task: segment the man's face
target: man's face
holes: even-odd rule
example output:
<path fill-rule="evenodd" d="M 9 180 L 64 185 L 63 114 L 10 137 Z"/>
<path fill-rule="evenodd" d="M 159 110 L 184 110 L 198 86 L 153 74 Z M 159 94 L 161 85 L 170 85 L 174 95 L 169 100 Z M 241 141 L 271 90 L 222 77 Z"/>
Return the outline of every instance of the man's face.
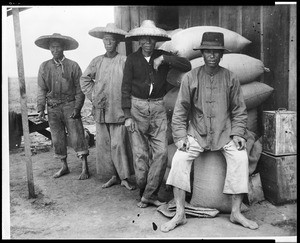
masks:
<path fill-rule="evenodd" d="M 106 51 L 110 53 L 116 51 L 117 45 L 118 45 L 118 41 L 115 36 L 116 35 L 110 34 L 105 34 L 103 38 L 104 48 L 105 46 Z"/>
<path fill-rule="evenodd" d="M 149 36 L 144 36 L 139 38 L 139 43 L 142 48 L 143 51 L 147 53 L 151 53 L 154 50 L 157 40 L 155 37 Z"/>
<path fill-rule="evenodd" d="M 218 66 L 221 59 L 223 55 L 223 51 L 221 50 L 208 49 L 204 49 L 202 52 L 202 53 L 206 66 L 213 68 L 217 67 Z"/>
<path fill-rule="evenodd" d="M 49 48 L 52 54 L 54 59 L 61 59 L 63 57 L 63 53 L 64 49 L 62 43 L 58 41 L 52 41 L 50 44 Z"/>

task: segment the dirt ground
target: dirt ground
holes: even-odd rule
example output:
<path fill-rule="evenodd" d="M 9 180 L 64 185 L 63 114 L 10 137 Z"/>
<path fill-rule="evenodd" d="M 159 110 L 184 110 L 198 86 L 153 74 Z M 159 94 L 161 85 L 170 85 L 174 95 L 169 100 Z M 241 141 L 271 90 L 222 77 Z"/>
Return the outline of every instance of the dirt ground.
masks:
<path fill-rule="evenodd" d="M 169 238 L 178 239 L 225 239 L 235 237 L 242 239 L 246 238 L 263 239 L 275 239 L 279 242 L 296 242 L 297 228 L 297 203 L 291 203 L 280 206 L 274 206 L 266 200 L 251 206 L 245 215 L 249 218 L 258 222 L 260 228 L 256 230 L 250 230 L 234 224 L 230 223 L 228 214 L 219 214 L 214 218 L 204 218 L 188 217 L 188 223 L 168 233 L 164 233 L 159 230 L 160 225 L 170 220 L 151 206 L 143 209 L 136 206 L 139 199 L 138 190 L 130 191 L 119 185 L 104 189 L 100 188 L 105 181 L 96 174 L 95 159 L 95 147 L 91 147 L 89 158 L 90 178 L 86 180 L 78 180 L 81 170 L 81 164 L 71 147 L 68 151 L 68 160 L 71 173 L 57 179 L 52 178 L 53 174 L 60 169 L 61 163 L 53 158 L 53 152 L 50 141 L 37 133 L 31 133 L 32 146 L 32 162 L 35 194 L 36 198 L 29 198 L 27 179 L 24 146 L 9 153 L 10 199 L 10 239 L 110 239 L 114 238 L 125 239 L 140 238 L 155 239 L 165 239 Z M 159 193 L 160 200 L 168 201 L 173 198 L 172 192 L 167 191 L 164 184 Z M 85 126 L 94 134 L 94 126 L 90 122 L 84 121 Z"/>

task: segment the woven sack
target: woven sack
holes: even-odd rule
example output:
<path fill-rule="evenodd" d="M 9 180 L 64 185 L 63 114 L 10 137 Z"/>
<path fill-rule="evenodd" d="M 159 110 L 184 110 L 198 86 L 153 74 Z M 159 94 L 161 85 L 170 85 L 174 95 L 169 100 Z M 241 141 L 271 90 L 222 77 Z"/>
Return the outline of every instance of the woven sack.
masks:
<path fill-rule="evenodd" d="M 241 35 L 235 32 L 221 27 L 215 26 L 195 26 L 183 30 L 178 32 L 173 35 L 171 40 L 166 42 L 161 45 L 159 49 L 171 52 L 179 56 L 188 58 L 190 60 L 201 56 L 201 51 L 197 50 L 193 50 L 193 48 L 197 48 L 201 45 L 202 36 L 204 32 L 220 32 L 224 34 L 224 47 L 232 52 L 239 52 L 247 45 L 252 42 Z"/>

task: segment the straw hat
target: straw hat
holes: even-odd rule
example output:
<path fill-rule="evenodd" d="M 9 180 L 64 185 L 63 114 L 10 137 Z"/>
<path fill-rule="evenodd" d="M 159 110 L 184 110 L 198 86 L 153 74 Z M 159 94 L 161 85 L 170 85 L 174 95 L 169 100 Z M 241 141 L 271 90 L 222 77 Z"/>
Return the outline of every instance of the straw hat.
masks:
<path fill-rule="evenodd" d="M 59 41 L 63 42 L 64 46 L 64 50 L 72 50 L 76 49 L 79 45 L 77 41 L 71 37 L 62 35 L 58 33 L 54 33 L 51 35 L 47 35 L 39 37 L 35 42 L 35 44 L 39 47 L 50 50 L 49 49 L 50 43 L 52 41 Z"/>
<path fill-rule="evenodd" d="M 154 21 L 150 20 L 144 20 L 141 25 L 142 26 L 133 29 L 129 31 L 129 34 L 125 37 L 131 40 L 138 41 L 139 37 L 144 36 L 151 36 L 156 37 L 158 42 L 162 41 L 166 41 L 171 40 L 171 38 L 167 33 L 166 31 L 160 28 L 156 27 Z"/>
<path fill-rule="evenodd" d="M 116 34 L 118 39 L 121 41 L 124 41 L 125 39 L 125 35 L 129 34 L 125 31 L 116 27 L 117 26 L 113 23 L 109 23 L 105 26 L 107 27 L 98 27 L 94 28 L 88 32 L 91 36 L 98 38 L 103 39 L 104 35 L 108 33 L 111 34 Z"/>
<path fill-rule="evenodd" d="M 224 34 L 220 32 L 204 32 L 203 34 L 201 43 L 200 47 L 196 48 L 193 48 L 193 50 L 197 50 L 210 49 L 220 50 L 229 51 L 224 46 Z"/>

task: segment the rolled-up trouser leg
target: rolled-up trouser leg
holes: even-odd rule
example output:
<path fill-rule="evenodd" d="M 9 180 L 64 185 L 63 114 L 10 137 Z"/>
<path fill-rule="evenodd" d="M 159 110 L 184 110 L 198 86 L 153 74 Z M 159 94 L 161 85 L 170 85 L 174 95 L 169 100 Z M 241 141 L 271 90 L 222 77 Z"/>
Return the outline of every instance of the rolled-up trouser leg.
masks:
<path fill-rule="evenodd" d="M 200 152 L 201 152 L 205 151 L 203 149 L 193 137 L 189 136 L 188 135 L 188 140 L 190 144 L 189 150 L 185 151 L 181 151 L 177 149 L 173 157 L 170 171 L 167 179 L 166 184 L 176 187 L 188 192 L 191 192 L 190 180 L 190 176 L 191 168 L 193 161 L 199 156 Z"/>
<path fill-rule="evenodd" d="M 249 173 L 249 166 L 248 157 L 246 149 L 238 150 L 232 139 L 228 144 L 225 145 L 221 151 L 226 159 L 227 167 L 223 193 L 230 194 L 239 194 L 248 193 Z"/>
<path fill-rule="evenodd" d="M 67 137 L 65 124 L 64 120 L 63 111 L 61 106 L 52 107 L 48 106 L 47 108 L 48 118 L 49 125 L 51 133 L 51 137 L 54 149 L 54 157 L 59 159 L 63 159 L 67 158 Z"/>

